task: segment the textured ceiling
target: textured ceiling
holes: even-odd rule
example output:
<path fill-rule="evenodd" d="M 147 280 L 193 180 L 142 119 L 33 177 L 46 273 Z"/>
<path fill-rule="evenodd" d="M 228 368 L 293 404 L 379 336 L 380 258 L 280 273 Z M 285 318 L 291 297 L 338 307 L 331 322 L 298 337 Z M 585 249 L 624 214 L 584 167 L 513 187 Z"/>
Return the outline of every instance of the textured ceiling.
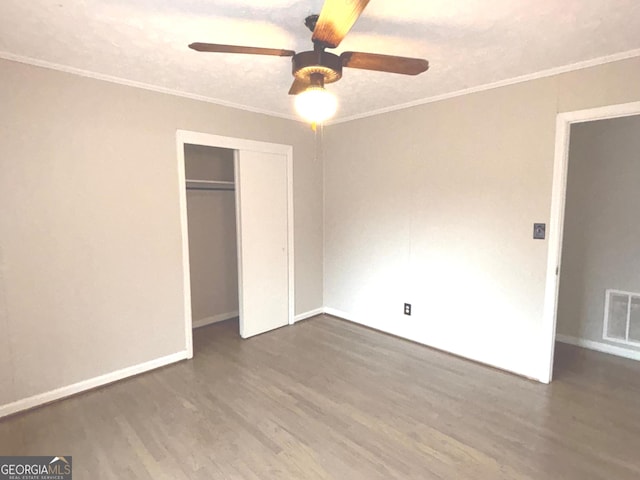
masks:
<path fill-rule="evenodd" d="M 292 81 L 289 58 L 193 52 L 186 45 L 195 41 L 292 49 L 298 51 L 311 49 L 310 33 L 302 23 L 307 15 L 320 12 L 323 0 L 1 0 L 0 5 L 0 55 L 9 58 L 24 57 L 209 98 L 213 101 L 293 117 L 293 99 L 286 94 Z M 335 53 L 350 50 L 428 58 L 431 70 L 417 77 L 346 69 L 342 80 L 328 87 L 340 98 L 337 118 L 347 118 L 567 65 L 640 49 L 640 0 L 373 0 Z"/>

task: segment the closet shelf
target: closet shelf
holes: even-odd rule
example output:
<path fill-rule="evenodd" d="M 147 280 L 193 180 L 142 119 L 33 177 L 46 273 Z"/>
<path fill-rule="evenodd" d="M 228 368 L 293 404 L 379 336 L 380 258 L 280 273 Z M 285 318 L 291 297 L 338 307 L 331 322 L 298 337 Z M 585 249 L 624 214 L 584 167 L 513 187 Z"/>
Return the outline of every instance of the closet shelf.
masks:
<path fill-rule="evenodd" d="M 234 182 L 230 181 L 199 180 L 193 179 L 186 179 L 186 188 L 189 190 L 234 190 L 235 186 Z"/>

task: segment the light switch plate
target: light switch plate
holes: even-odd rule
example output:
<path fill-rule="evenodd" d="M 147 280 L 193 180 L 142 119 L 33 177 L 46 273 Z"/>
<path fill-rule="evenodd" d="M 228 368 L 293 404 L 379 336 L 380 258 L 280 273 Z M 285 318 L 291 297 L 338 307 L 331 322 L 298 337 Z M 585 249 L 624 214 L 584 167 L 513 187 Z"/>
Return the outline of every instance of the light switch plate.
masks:
<path fill-rule="evenodd" d="M 533 239 L 545 239 L 546 228 L 546 224 L 542 223 L 534 223 L 533 234 Z"/>

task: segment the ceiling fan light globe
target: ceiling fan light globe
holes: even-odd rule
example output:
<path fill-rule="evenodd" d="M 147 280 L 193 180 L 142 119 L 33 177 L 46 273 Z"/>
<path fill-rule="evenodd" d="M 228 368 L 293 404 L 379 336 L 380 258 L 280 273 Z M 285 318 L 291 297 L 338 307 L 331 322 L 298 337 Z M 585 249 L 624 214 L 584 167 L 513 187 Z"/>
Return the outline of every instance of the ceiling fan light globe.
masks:
<path fill-rule="evenodd" d="M 312 86 L 299 94 L 295 98 L 295 109 L 300 116 L 311 123 L 322 123 L 331 118 L 337 112 L 337 100 L 335 96 L 324 88 Z"/>

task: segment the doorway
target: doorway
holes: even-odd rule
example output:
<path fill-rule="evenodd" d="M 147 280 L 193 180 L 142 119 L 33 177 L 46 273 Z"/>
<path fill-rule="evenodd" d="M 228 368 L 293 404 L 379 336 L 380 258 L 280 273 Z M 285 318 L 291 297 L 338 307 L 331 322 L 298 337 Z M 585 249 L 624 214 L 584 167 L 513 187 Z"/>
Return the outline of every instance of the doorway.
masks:
<path fill-rule="evenodd" d="M 184 319 L 186 346 L 189 358 L 193 357 L 193 321 L 191 275 L 189 244 L 189 217 L 187 207 L 187 180 L 185 166 L 185 149 L 210 148 L 229 151 L 233 158 L 233 184 L 226 178 L 205 180 L 221 187 L 232 186 L 235 206 L 239 332 L 243 339 L 286 325 L 294 324 L 294 308 L 292 150 L 291 146 L 178 130 L 177 135 L 177 148 L 183 269 Z"/>
<path fill-rule="evenodd" d="M 544 333 L 541 360 L 541 371 L 540 380 L 552 381 L 559 301 L 560 278 L 562 271 L 562 256 L 567 198 L 567 184 L 569 164 L 569 154 L 571 126 L 601 120 L 612 119 L 640 115 L 640 102 L 631 103 L 558 114 L 556 128 L 556 144 L 554 166 L 549 239 L 549 246 L 544 307 Z"/>

